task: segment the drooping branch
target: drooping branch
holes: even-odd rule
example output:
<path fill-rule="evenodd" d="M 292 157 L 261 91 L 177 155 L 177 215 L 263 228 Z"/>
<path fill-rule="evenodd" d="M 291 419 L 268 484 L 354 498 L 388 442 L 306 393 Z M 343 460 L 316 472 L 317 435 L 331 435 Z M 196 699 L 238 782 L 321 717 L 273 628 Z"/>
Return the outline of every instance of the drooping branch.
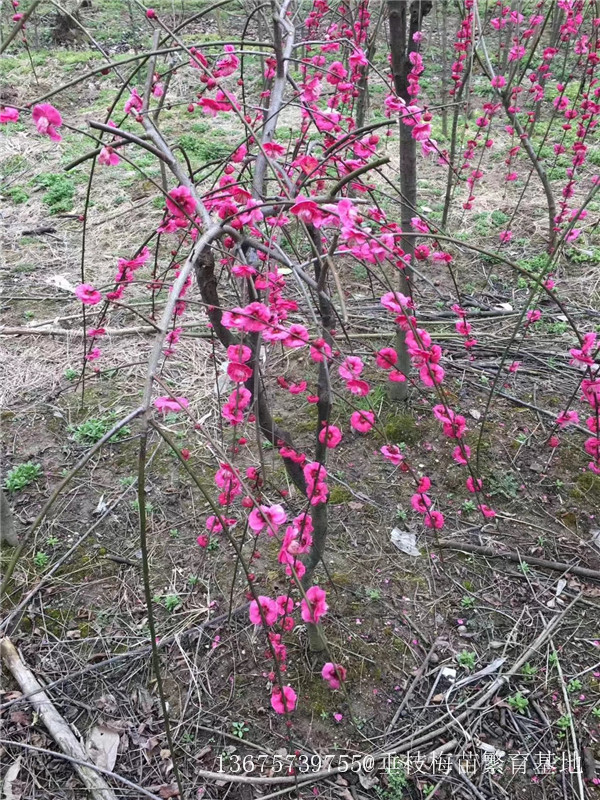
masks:
<path fill-rule="evenodd" d="M 29 7 L 22 15 L 5 39 L 0 45 L 0 54 L 2 54 L 8 47 L 23 27 L 35 9 L 40 4 L 41 0 L 34 0 Z"/>
<path fill-rule="evenodd" d="M 556 213 L 556 204 L 553 191 L 544 167 L 534 149 L 528 134 L 524 130 L 511 105 L 510 96 L 508 86 L 506 91 L 501 91 L 496 87 L 495 92 L 500 99 L 506 114 L 519 138 L 531 163 L 541 182 L 547 202 L 549 223 L 548 234 L 548 252 L 553 253 L 557 234 L 555 221 Z M 478 61 L 491 83 L 495 77 L 495 72 L 488 53 L 485 39 L 482 35 L 480 41 L 484 57 L 483 61 L 476 50 Z M 474 10 L 480 29 L 481 25 L 477 4 L 474 4 Z"/>
<path fill-rule="evenodd" d="M 552 253 L 555 245 L 557 232 L 555 220 L 556 216 L 556 204 L 553 191 L 549 180 L 545 170 L 533 147 L 528 135 L 524 130 L 518 118 L 515 113 L 511 111 L 509 98 L 504 94 L 502 94 L 502 103 L 506 113 L 518 136 L 531 163 L 541 182 L 546 199 L 548 211 L 548 252 Z"/>

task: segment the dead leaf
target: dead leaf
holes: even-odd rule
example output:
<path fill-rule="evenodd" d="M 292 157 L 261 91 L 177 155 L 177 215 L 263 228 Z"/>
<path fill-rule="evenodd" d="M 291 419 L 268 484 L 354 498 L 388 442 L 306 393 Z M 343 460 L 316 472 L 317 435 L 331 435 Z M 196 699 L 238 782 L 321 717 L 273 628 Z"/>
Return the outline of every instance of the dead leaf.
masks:
<path fill-rule="evenodd" d="M 179 796 L 179 790 L 172 784 L 167 785 L 163 785 L 158 791 L 159 796 L 167 800 L 170 798 Z"/>
<path fill-rule="evenodd" d="M 600 529 L 594 529 L 590 531 L 592 543 L 599 549 L 600 549 Z"/>
<path fill-rule="evenodd" d="M 86 743 L 86 750 L 90 758 L 96 766 L 112 771 L 115 766 L 120 738 L 119 734 L 107 724 L 100 724 L 93 727 L 89 733 Z"/>
<path fill-rule="evenodd" d="M 107 715 L 116 715 L 119 709 L 117 701 L 113 694 L 104 694 L 95 700 L 95 706 Z"/>
<path fill-rule="evenodd" d="M 104 500 L 104 493 L 100 499 L 96 508 L 92 513 L 94 515 L 101 515 L 105 513 L 108 508 L 108 504 Z"/>
<path fill-rule="evenodd" d="M 416 545 L 416 535 L 409 531 L 403 531 L 398 528 L 394 528 L 391 533 L 390 539 L 393 544 L 401 551 L 408 555 L 416 557 L 422 555 Z"/>
<path fill-rule="evenodd" d="M 154 707 L 154 700 L 152 696 L 145 687 L 141 687 L 136 687 L 132 693 L 132 699 L 136 706 L 138 706 L 144 715 L 150 715 Z"/>
<path fill-rule="evenodd" d="M 13 785 L 16 781 L 18 777 L 20 769 L 22 757 L 19 755 L 6 772 L 3 787 L 2 796 L 3 800 L 17 800 L 22 795 L 19 793 L 13 792 Z"/>
<path fill-rule="evenodd" d="M 481 417 L 481 413 L 479 410 L 475 409 L 470 409 L 469 412 L 470 416 L 474 419 L 478 421 Z"/>
<path fill-rule="evenodd" d="M 63 275 L 57 275 L 59 274 L 47 278 L 46 282 L 49 284 L 67 292 L 74 293 L 76 287 Z"/>
<path fill-rule="evenodd" d="M 363 773 L 362 771 L 358 773 L 359 781 L 361 785 L 365 790 L 369 790 L 379 783 L 379 779 L 377 777 L 374 773 Z"/>
<path fill-rule="evenodd" d="M 505 662 L 507 658 L 500 657 L 478 671 L 458 681 L 454 685 L 454 690 L 458 689 L 459 687 L 464 686 L 481 678 L 492 674 L 498 670 Z"/>
<path fill-rule="evenodd" d="M 553 608 L 556 606 L 556 602 L 560 597 L 564 589 L 567 585 L 567 581 L 562 578 L 558 580 L 555 592 L 555 596 L 549 600 L 546 604 L 549 608 Z"/>
<path fill-rule="evenodd" d="M 20 726 L 28 727 L 31 723 L 31 719 L 30 715 L 26 711 L 18 710 L 10 713 L 10 718 L 11 722 L 15 723 Z"/>

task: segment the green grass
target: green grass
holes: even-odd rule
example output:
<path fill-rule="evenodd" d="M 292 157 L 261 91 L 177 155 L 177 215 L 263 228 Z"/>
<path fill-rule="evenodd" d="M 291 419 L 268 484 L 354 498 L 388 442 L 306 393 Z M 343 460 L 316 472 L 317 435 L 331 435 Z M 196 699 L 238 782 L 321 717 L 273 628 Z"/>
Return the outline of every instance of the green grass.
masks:
<path fill-rule="evenodd" d="M 15 174 L 23 171 L 28 168 L 29 164 L 26 158 L 19 154 L 15 154 L 2 160 L 0 168 L 1 170 L 1 177 L 5 180 L 11 177 Z"/>
<path fill-rule="evenodd" d="M 101 418 L 92 418 L 76 426 L 73 425 L 69 426 L 69 430 L 72 434 L 73 438 L 77 443 L 87 445 L 95 444 L 114 426 L 118 419 L 117 414 L 113 412 Z M 113 435 L 109 441 L 112 442 L 117 442 L 130 434 L 131 430 L 127 425 Z"/>
<path fill-rule="evenodd" d="M 11 200 L 15 205 L 23 204 L 30 198 L 26 191 L 20 187 L 14 187 L 4 192 L 3 191 L 4 196 Z"/>
<path fill-rule="evenodd" d="M 66 71 L 70 71 L 82 64 L 87 64 L 91 61 L 98 61 L 100 66 L 100 57 L 98 52 L 90 50 L 80 50 L 52 49 L 52 56 L 56 58 L 62 68 Z M 95 66 L 95 64 L 90 66 Z"/>
<path fill-rule="evenodd" d="M 190 134 L 184 134 L 179 137 L 178 142 L 179 146 L 184 150 L 190 160 L 202 163 L 223 158 L 230 156 L 234 148 L 225 141 L 210 136 L 206 136 Z"/>
<path fill-rule="evenodd" d="M 47 173 L 39 176 L 35 179 L 35 184 L 41 186 L 47 190 L 44 195 L 43 202 L 48 208 L 51 214 L 66 213 L 71 212 L 74 206 L 75 185 L 73 180 L 62 174 Z"/>

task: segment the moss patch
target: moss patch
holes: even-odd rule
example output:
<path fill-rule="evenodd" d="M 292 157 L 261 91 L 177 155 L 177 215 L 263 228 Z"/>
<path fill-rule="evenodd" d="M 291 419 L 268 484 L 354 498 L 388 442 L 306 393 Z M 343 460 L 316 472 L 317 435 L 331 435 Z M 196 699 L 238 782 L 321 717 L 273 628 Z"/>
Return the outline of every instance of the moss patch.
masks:
<path fill-rule="evenodd" d="M 405 443 L 409 445 L 417 443 L 421 437 L 421 434 L 414 419 L 410 414 L 404 413 L 397 413 L 389 416 L 385 424 L 384 429 L 387 441 L 393 443 Z"/>

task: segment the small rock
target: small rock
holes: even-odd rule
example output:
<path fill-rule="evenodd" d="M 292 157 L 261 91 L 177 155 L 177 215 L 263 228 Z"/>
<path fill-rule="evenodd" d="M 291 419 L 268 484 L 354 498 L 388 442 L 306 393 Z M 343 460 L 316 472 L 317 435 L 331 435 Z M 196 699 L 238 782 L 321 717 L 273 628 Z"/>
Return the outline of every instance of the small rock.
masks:
<path fill-rule="evenodd" d="M 439 657 L 436 653 L 432 653 L 432 654 L 430 657 L 431 664 L 432 663 L 439 663 Z"/>
<path fill-rule="evenodd" d="M 432 703 L 437 704 L 439 704 L 443 702 L 444 698 L 444 694 L 440 693 L 433 696 L 432 701 Z"/>
<path fill-rule="evenodd" d="M 530 466 L 530 470 L 540 474 L 545 472 L 547 467 L 543 464 L 539 462 L 533 462 Z"/>
<path fill-rule="evenodd" d="M 467 627 L 464 625 L 460 625 L 459 627 L 458 625 L 457 631 L 459 634 L 463 634 L 467 633 Z"/>

